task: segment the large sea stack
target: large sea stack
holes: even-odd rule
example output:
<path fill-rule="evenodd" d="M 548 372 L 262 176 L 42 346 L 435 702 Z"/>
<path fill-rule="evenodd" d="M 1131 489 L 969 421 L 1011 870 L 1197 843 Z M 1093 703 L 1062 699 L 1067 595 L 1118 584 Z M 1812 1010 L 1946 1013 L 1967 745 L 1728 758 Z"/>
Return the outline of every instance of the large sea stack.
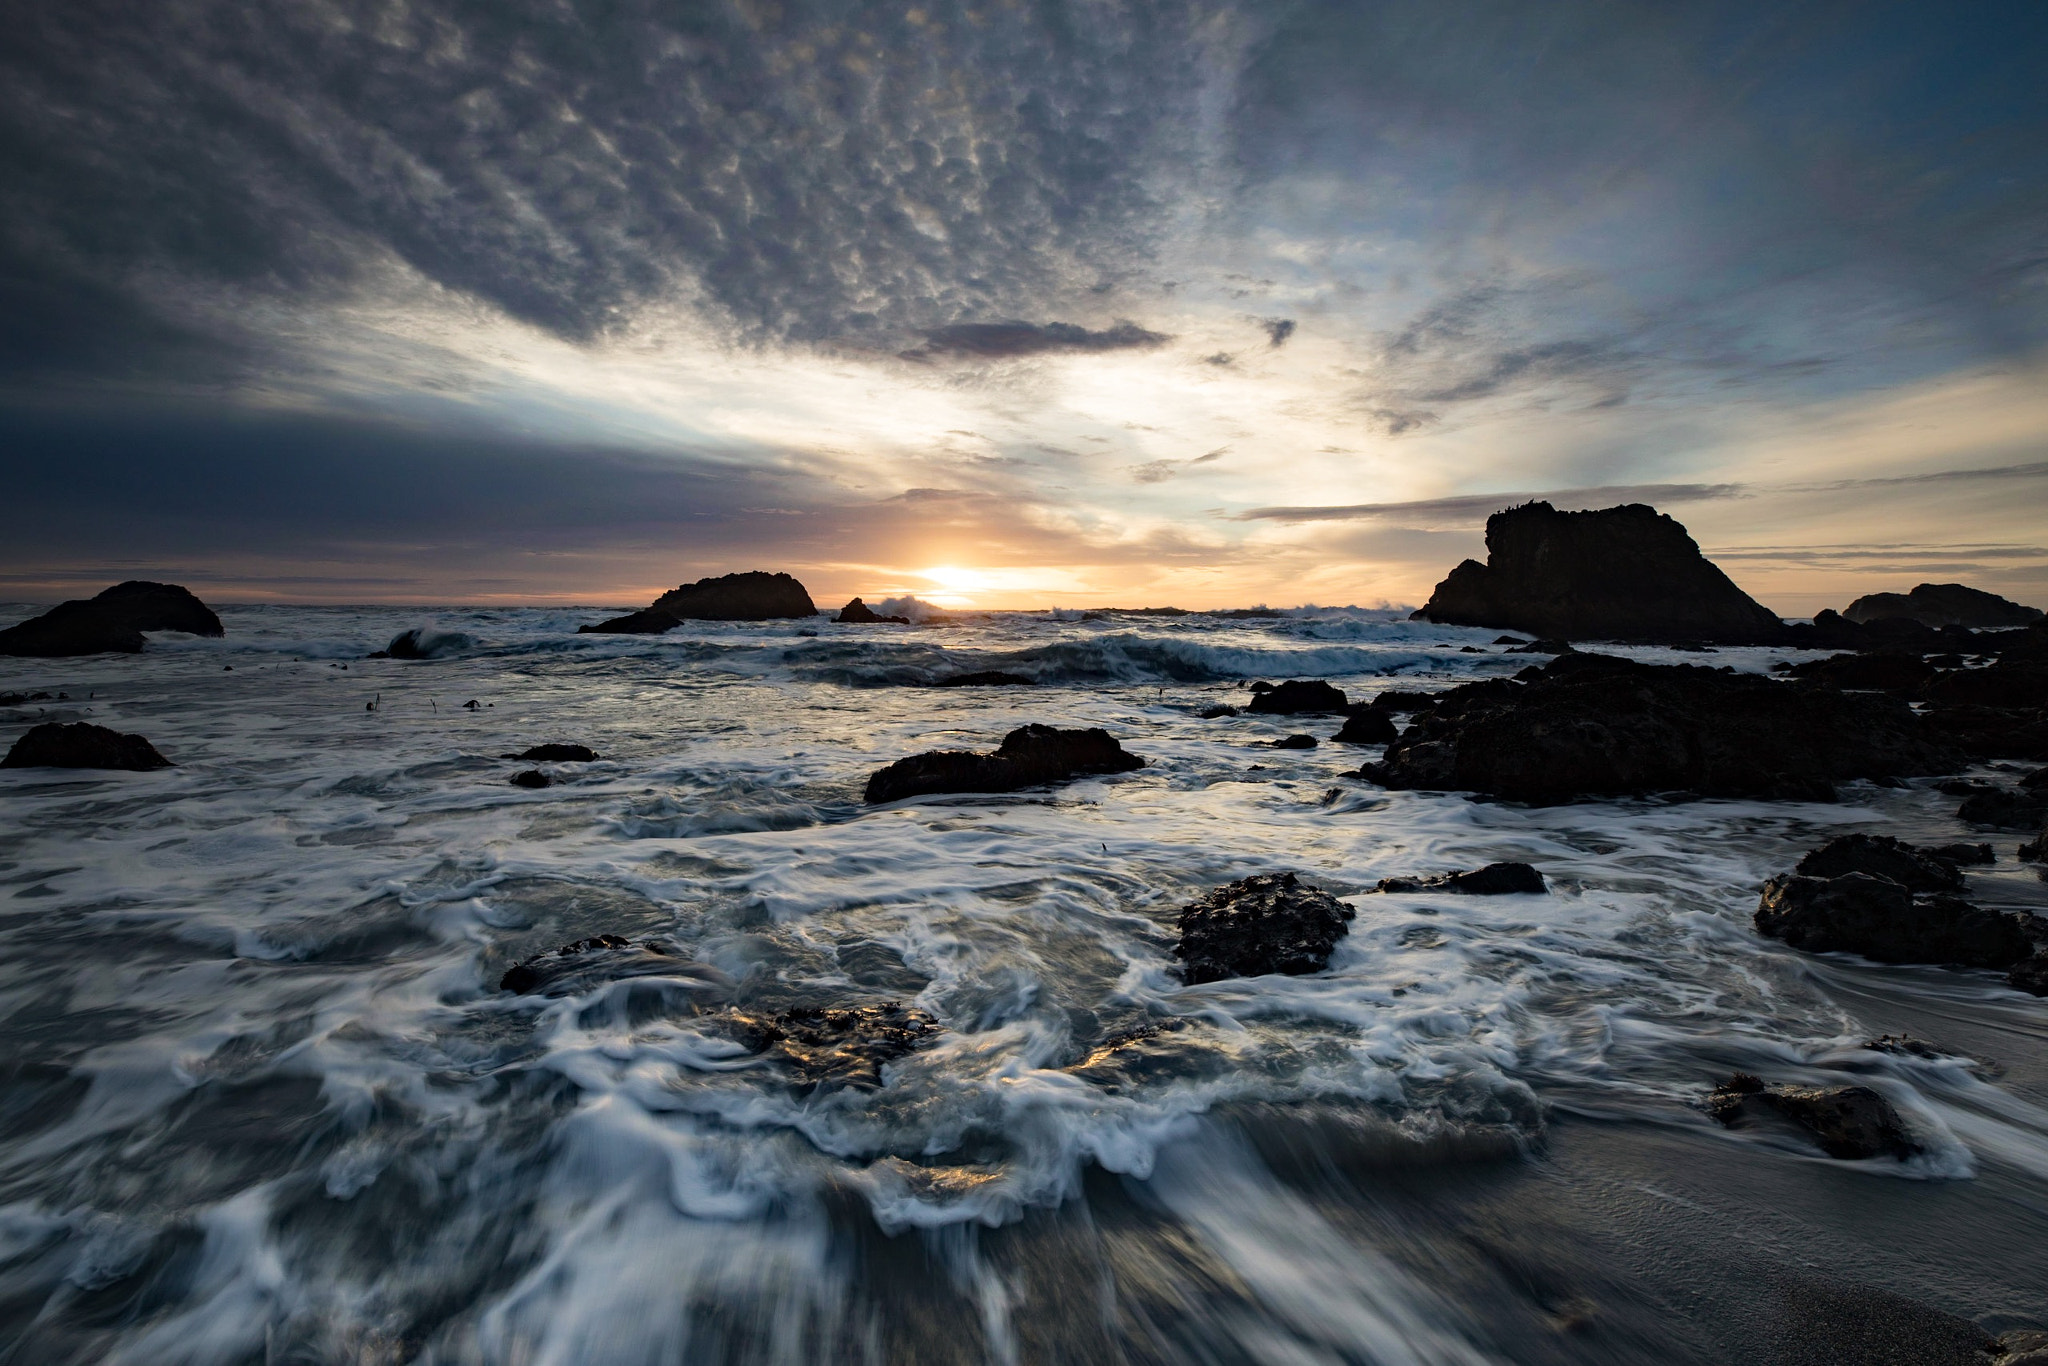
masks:
<path fill-rule="evenodd" d="M 0 632 L 0 654 L 33 657 L 65 657 L 107 653 L 136 653 L 144 647 L 143 631 L 175 631 L 218 638 L 225 633 L 217 615 L 188 590 L 180 586 L 143 581 L 127 581 L 109 588 L 91 599 L 67 601 L 41 615 Z"/>
<path fill-rule="evenodd" d="M 1988 592 L 1957 583 L 1944 584 L 1922 583 L 1907 593 L 1874 593 L 1857 598 L 1841 615 L 1858 626 L 1880 621 L 1909 620 L 1931 628 L 1954 626 L 1981 629 L 1994 629 L 2029 626 L 2043 620 L 2043 610 L 2020 604 Z"/>
<path fill-rule="evenodd" d="M 788 573 L 753 571 L 700 579 L 664 593 L 646 609 L 579 628 L 581 633 L 661 634 L 686 620 L 749 621 L 802 618 L 817 615 L 817 610 L 804 586 Z"/>
<path fill-rule="evenodd" d="M 1527 632 L 1542 638 L 1661 642 L 1764 643 L 1781 639 L 1785 628 L 1778 617 L 1744 593 L 1700 552 L 1682 524 L 1646 505 L 1632 504 L 1597 511 L 1561 512 L 1541 500 L 1492 515 L 1486 524 L 1487 563 L 1464 560 L 1438 586 L 1415 620 Z"/>

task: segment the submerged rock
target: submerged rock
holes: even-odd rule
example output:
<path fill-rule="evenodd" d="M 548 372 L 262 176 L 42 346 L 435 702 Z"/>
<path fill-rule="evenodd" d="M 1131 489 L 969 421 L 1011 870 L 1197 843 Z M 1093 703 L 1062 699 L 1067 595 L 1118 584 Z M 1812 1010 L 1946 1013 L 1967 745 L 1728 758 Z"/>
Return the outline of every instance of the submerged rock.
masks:
<path fill-rule="evenodd" d="M 1796 866 L 1797 873 L 1818 878 L 1833 878 L 1852 873 L 1864 873 L 1887 878 L 1914 892 L 1934 892 L 1960 890 L 1965 881 L 1955 867 L 1929 851 L 1922 851 L 1893 837 L 1854 834 L 1836 838 L 1804 856 Z"/>
<path fill-rule="evenodd" d="M 1523 671 L 1516 680 L 1486 680 L 1440 693 L 1387 750 L 1382 762 L 1359 769 L 1358 775 L 1392 788 L 1472 791 L 1540 804 L 1579 798 L 1674 791 L 1713 796 L 1829 800 L 1834 781 L 1953 772 L 1959 756 L 1929 738 L 1909 706 L 1889 696 L 1839 691 L 1694 665 L 1651 665 L 1609 656 L 1575 653 Z"/>
<path fill-rule="evenodd" d="M 985 755 L 961 751 L 931 751 L 900 760 L 873 773 L 866 784 L 865 801 L 874 805 L 920 795 L 951 793 L 1002 793 L 1087 775 L 1124 772 L 1143 767 L 1144 760 L 1123 750 L 1120 744 L 1101 728 L 1065 729 L 1033 724 L 1011 730 L 996 753 Z"/>
<path fill-rule="evenodd" d="M 1982 908 L 1955 896 L 1941 895 L 1916 899 L 1906 887 L 1885 877 L 1855 872 L 1826 879 L 1795 874 L 1774 877 L 1765 884 L 1753 922 L 1759 933 L 1807 952 L 1847 951 L 1883 963 L 1951 965 L 2006 970 L 2032 957 L 2048 939 L 2048 923 L 2029 915 Z"/>
<path fill-rule="evenodd" d="M 944 676 L 934 679 L 930 686 L 937 687 L 987 687 L 1036 686 L 1036 680 L 1028 676 L 997 670 L 985 670 Z"/>
<path fill-rule="evenodd" d="M 2006 829 L 2028 830 L 2038 828 L 2048 820 L 2048 795 L 1989 788 L 1973 793 L 1965 799 L 1958 810 L 1958 818 L 1967 823 Z"/>
<path fill-rule="evenodd" d="M 1302 733 L 1295 733 L 1272 741 L 1270 746 L 1277 749 L 1302 750 L 1316 748 L 1318 743 L 1313 735 Z"/>
<path fill-rule="evenodd" d="M 1216 719 L 1237 716 L 1239 711 L 1236 707 L 1225 704 L 1210 704 L 1199 709 L 1195 714 L 1199 719 Z"/>
<path fill-rule="evenodd" d="M 504 972 L 498 990 L 520 994 L 568 995 L 587 990 L 612 980 L 650 976 L 678 977 L 692 991 L 722 991 L 730 988 L 729 980 L 714 968 L 691 961 L 673 946 L 652 939 L 636 944 L 619 935 L 604 934 L 569 943 L 521 961 Z"/>
<path fill-rule="evenodd" d="M 149 771 L 172 766 L 143 735 L 121 733 L 90 723 L 50 723 L 36 725 L 16 740 L 0 764 L 0 768 L 42 767 L 136 771 Z"/>
<path fill-rule="evenodd" d="M 1517 630 L 1545 639 L 1603 639 L 1649 642 L 1767 643 L 1781 639 L 1785 630 L 1778 617 L 1746 595 L 1704 556 L 1681 524 L 1646 505 L 1632 504 L 1598 511 L 1560 512 L 1546 502 L 1534 502 L 1491 515 L 1486 527 L 1487 563 L 1464 560 L 1440 583 L 1416 617 L 1438 623 Z"/>
<path fill-rule="evenodd" d="M 719 1022 L 748 1046 L 787 1068 L 805 1090 L 832 1089 L 848 1086 L 870 1090 L 881 1086 L 881 1067 L 933 1042 L 942 1031 L 936 1019 L 924 1011 L 892 1003 L 844 1008 L 799 1007 L 772 1014 L 755 1014 L 735 1010 L 718 1017 Z"/>
<path fill-rule="evenodd" d="M 688 620 L 751 621 L 804 618 L 816 615 L 818 611 L 802 584 L 788 573 L 751 571 L 701 579 L 665 592 L 646 609 L 579 628 L 580 633 L 660 634 Z"/>
<path fill-rule="evenodd" d="M 1184 961 L 1183 978 L 1189 986 L 1235 977 L 1271 974 L 1306 975 L 1324 970 L 1337 940 L 1343 936 L 1356 912 L 1321 890 L 1299 883 L 1294 872 L 1249 876 L 1214 890 L 1179 911 L 1180 940 L 1173 953 Z"/>
<path fill-rule="evenodd" d="M 1525 894 L 1545 894 L 1548 887 L 1539 870 L 1526 863 L 1509 861 L 1492 863 L 1476 870 L 1450 873 L 1430 878 L 1390 878 L 1381 880 L 1374 890 L 1385 893 L 1401 893 L 1425 891 L 1446 891 L 1472 895 Z"/>
<path fill-rule="evenodd" d="M 1845 619 L 1860 625 L 1888 619 L 1908 619 L 1929 627 L 1958 626 L 1974 628 L 2024 627 L 2044 619 L 2042 610 L 2019 604 L 1994 594 L 1957 583 L 1944 584 L 1922 583 L 1906 594 L 1878 593 L 1857 598 L 1842 614 Z"/>
<path fill-rule="evenodd" d="M 1347 699 L 1343 691 L 1322 680 L 1291 680 L 1269 687 L 1255 689 L 1247 710 L 1254 713 L 1291 715 L 1343 713 L 1347 708 Z"/>
<path fill-rule="evenodd" d="M 1865 1160 L 1882 1156 L 1904 1159 L 1922 1151 L 1907 1132 L 1897 1112 L 1883 1095 L 1867 1086 L 1851 1085 L 1822 1088 L 1767 1084 L 1753 1075 L 1738 1073 L 1709 1094 L 1706 1104 L 1709 1114 L 1723 1126 L 1734 1127 L 1766 1115 L 1786 1119 L 1808 1133 L 1828 1156 L 1845 1160 Z"/>
<path fill-rule="evenodd" d="M 1388 744 L 1398 738 L 1399 732 L 1388 711 L 1374 709 L 1353 709 L 1333 739 L 1341 743 L 1368 745 Z"/>
<path fill-rule="evenodd" d="M 530 747 L 521 753 L 505 757 L 532 762 L 590 762 L 598 760 L 600 756 L 593 750 L 583 745 L 568 743 L 546 743 Z"/>
<path fill-rule="evenodd" d="M 841 610 L 835 619 L 837 623 L 854 624 L 910 624 L 910 619 L 904 616 L 878 614 L 868 607 L 860 597 L 854 597 Z"/>
<path fill-rule="evenodd" d="M 551 780 L 547 775 L 537 770 L 528 770 L 514 774 L 509 780 L 511 785 L 525 789 L 543 789 L 551 785 Z"/>

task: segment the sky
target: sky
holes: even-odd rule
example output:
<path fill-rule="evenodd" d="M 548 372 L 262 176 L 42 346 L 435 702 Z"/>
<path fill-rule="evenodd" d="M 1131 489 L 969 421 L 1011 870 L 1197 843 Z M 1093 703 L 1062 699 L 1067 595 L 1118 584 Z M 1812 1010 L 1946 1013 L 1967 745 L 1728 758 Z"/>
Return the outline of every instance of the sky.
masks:
<path fill-rule="evenodd" d="M 757 568 L 795 572 L 823 606 L 908 593 L 956 607 L 1414 604 L 1481 541 L 1488 513 L 1538 495 L 1569 508 L 1646 501 L 1676 516 L 1744 589 L 1787 616 L 1928 580 L 1966 582 L 2048 607 L 2048 5 L 1415 2 L 652 0 L 6 0 L 0 91 L 0 599 L 53 602 L 131 576 L 174 580 L 216 601 L 634 604 L 697 576 Z"/>

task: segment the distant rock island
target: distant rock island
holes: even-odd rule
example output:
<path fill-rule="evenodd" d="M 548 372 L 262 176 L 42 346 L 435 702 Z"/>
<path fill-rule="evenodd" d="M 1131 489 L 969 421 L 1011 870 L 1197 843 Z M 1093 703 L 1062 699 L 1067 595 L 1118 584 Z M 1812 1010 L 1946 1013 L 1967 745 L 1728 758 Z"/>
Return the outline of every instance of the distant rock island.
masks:
<path fill-rule="evenodd" d="M 848 602 L 835 619 L 837 623 L 858 624 L 911 624 L 908 616 L 878 614 L 868 607 L 860 597 L 856 596 Z"/>
<path fill-rule="evenodd" d="M 2025 606 L 1991 593 L 1956 583 L 1942 584 L 1922 583 L 1907 593 L 1873 593 L 1858 598 L 1841 614 L 1849 621 L 1863 626 L 1877 621 L 1907 619 L 1929 627 L 1959 626 L 1980 629 L 1993 629 L 2028 626 L 2043 619 L 2043 610 Z"/>
<path fill-rule="evenodd" d="M 788 573 L 751 571 L 701 579 L 661 594 L 648 608 L 602 622 L 579 627 L 580 633 L 660 634 L 686 620 L 747 621 L 802 618 L 817 615 L 817 609 L 804 586 Z"/>
<path fill-rule="evenodd" d="M 39 616 L 0 632 L 0 655 L 35 657 L 67 657 L 106 653 L 135 653 L 143 650 L 145 631 L 176 631 L 218 638 L 225 634 L 218 616 L 190 591 L 180 586 L 146 581 L 126 581 L 105 590 L 91 599 L 67 601 Z"/>
<path fill-rule="evenodd" d="M 1644 504 L 1630 504 L 1597 511 L 1563 512 L 1540 500 L 1492 515 L 1486 526 L 1487 563 L 1465 559 L 1441 582 L 1414 618 L 1437 623 L 1523 631 L 1545 638 L 1645 642 L 1765 643 L 1780 640 L 1786 632 L 1782 620 L 1747 595 L 1703 555 L 1682 524 Z"/>

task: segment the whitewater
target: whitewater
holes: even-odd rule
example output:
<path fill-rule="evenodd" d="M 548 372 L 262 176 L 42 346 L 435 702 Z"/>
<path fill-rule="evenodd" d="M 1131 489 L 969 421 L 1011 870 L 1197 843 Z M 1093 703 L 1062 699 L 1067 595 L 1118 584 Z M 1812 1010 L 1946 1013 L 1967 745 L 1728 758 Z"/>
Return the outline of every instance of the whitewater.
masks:
<path fill-rule="evenodd" d="M 1751 929 L 1759 884 L 1832 835 L 1864 830 L 1934 843 L 1993 838 L 1998 863 L 1970 871 L 1974 900 L 2048 912 L 2048 886 L 1929 782 L 1845 785 L 1836 803 L 1628 800 L 1540 808 L 1376 787 L 1348 775 L 1380 750 L 1330 743 L 1336 718 L 1199 715 L 1265 679 L 1326 678 L 1355 699 L 1508 675 L 1532 662 L 1477 632 L 1351 608 L 1261 614 L 987 613 L 905 627 L 695 622 L 660 637 L 577 634 L 603 610 L 224 607 L 224 640 L 157 634 L 143 655 L 0 662 L 0 712 L 0 747 L 40 720 L 85 720 L 147 736 L 176 766 L 156 773 L 0 772 L 0 1356 L 7 1363 L 1437 1363 L 1878 1359 L 1823 1348 L 1876 1325 L 1902 1342 L 2048 1321 L 2048 1007 L 1992 974 L 1797 954 Z M 1326 974 L 1182 985 L 1172 952 L 1178 908 L 1223 881 L 1292 870 L 1358 911 Z M 711 1026 L 704 985 L 751 1011 L 903 1002 L 936 1018 L 936 1042 L 888 1064 L 879 1087 L 807 1088 Z M 1051 789 L 863 805 L 870 771 L 927 748 L 991 749 L 1026 722 L 1105 727 L 1146 767 Z M 1788 1082 L 1869 1084 L 1892 1100 L 1924 1151 L 1912 1160 L 1829 1161 L 1796 1134 L 1715 1126 L 1701 1099 L 1734 1070 Z M 510 964 L 600 933 L 673 944 L 686 970 L 525 997 L 497 989 Z M 1373 894 L 1376 881 L 1504 860 L 1540 867 L 1548 895 Z M 1767 671 L 1782 651 L 1626 649 L 1632 657 Z M 504 757 L 548 741 L 590 745 L 597 762 L 528 764 Z M 1026 688 L 929 687 L 948 674 L 994 668 L 1037 680 Z M 430 659 L 365 658 L 416 627 Z M 1926 1054 L 1864 1048 L 1883 1033 L 1928 1040 Z M 1309 751 L 1271 747 L 1292 731 L 1322 737 Z"/>

